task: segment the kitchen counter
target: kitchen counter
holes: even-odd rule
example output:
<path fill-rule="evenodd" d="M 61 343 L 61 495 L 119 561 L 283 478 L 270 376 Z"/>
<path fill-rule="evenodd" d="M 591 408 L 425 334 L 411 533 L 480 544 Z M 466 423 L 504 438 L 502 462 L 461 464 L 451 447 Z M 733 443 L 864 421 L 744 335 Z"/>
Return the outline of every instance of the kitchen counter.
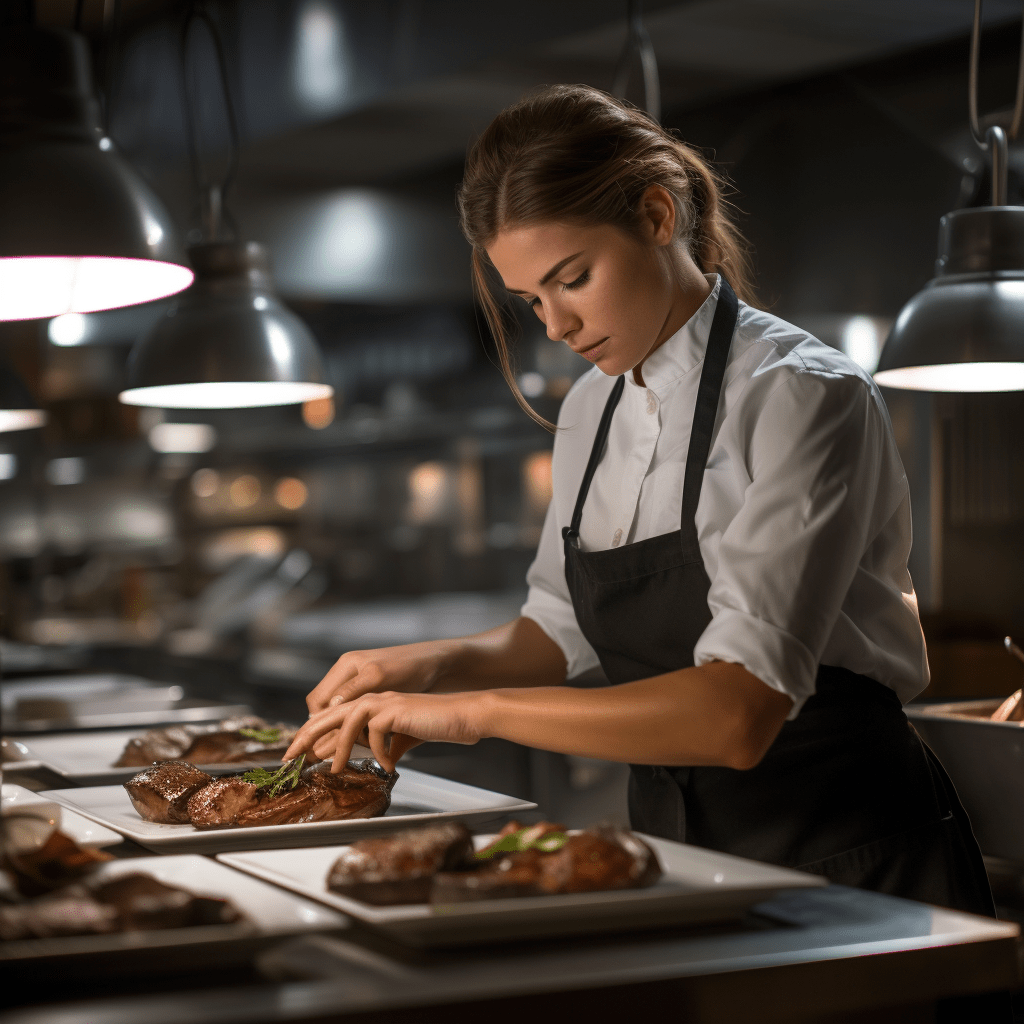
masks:
<path fill-rule="evenodd" d="M 26 1007 L 0 1014 L 0 1024 L 181 1024 L 260 1024 L 264 1022 L 389 1021 L 498 1021 L 635 1019 L 637 1009 L 670 1006 L 676 1018 L 700 1022 L 777 1021 L 933 1021 L 937 1002 L 947 1014 L 958 1007 L 955 998 L 1018 986 L 1018 926 L 837 886 L 779 896 L 736 925 L 685 931 L 668 931 L 440 951 L 414 951 L 352 928 L 338 934 L 293 940 L 263 954 L 258 967 L 277 982 L 188 990 L 172 987 L 146 994 Z M 979 1019 L 976 1007 L 968 1007 L 963 1020 Z"/>

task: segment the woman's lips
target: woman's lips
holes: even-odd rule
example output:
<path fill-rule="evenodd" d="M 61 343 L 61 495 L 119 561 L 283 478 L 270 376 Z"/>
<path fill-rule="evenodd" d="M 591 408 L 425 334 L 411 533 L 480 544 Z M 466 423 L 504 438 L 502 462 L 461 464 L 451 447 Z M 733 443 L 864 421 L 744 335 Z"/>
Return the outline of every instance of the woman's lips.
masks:
<path fill-rule="evenodd" d="M 606 338 L 587 349 L 582 350 L 578 353 L 591 362 L 595 362 L 600 358 L 603 353 L 607 339 Z"/>

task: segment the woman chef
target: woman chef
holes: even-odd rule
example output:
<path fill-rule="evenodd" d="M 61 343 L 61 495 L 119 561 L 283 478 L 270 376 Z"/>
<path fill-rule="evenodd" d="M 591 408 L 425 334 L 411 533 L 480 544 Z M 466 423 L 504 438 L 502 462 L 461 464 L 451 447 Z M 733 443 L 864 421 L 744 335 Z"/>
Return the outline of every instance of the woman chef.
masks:
<path fill-rule="evenodd" d="M 500 310 L 487 283 L 492 272 L 543 321 L 548 334 L 594 363 L 561 405 L 553 458 L 554 489 L 521 618 L 478 636 L 345 654 L 307 698 L 311 716 L 285 756 L 309 750 L 342 764 L 364 729 L 377 759 L 388 768 L 416 741 L 468 743 L 495 736 L 550 751 L 629 762 L 631 825 L 644 832 L 824 875 L 835 881 L 990 915 L 994 911 L 980 853 L 949 780 L 914 732 L 900 707 L 928 683 L 927 659 L 907 562 L 912 538 L 908 487 L 882 399 L 869 374 L 801 330 L 747 304 L 748 270 L 737 233 L 724 212 L 718 180 L 699 156 L 642 113 L 585 86 L 547 87 L 500 114 L 473 146 L 460 193 L 462 227 L 473 248 L 474 280 L 501 352 L 503 370 L 519 401 Z M 565 680 L 599 664 L 612 685 L 595 689 L 566 687 Z"/>

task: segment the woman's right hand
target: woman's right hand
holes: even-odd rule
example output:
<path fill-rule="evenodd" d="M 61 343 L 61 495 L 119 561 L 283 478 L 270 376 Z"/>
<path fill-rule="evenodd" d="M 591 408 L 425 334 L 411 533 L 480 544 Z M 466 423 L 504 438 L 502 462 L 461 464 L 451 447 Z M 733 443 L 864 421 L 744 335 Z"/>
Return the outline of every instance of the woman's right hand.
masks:
<path fill-rule="evenodd" d="M 307 705 L 311 715 L 330 707 L 351 701 L 366 693 L 387 691 L 413 693 L 422 693 L 430 690 L 439 679 L 445 666 L 445 659 L 452 647 L 452 641 L 431 641 L 380 649 L 349 652 L 340 657 L 323 679 L 307 696 Z"/>

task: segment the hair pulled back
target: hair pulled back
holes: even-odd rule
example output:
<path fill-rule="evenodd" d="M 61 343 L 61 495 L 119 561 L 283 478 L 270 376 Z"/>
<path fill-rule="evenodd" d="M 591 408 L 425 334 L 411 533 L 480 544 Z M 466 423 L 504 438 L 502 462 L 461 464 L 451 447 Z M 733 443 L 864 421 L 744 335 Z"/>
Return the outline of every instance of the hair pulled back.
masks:
<path fill-rule="evenodd" d="M 551 426 L 530 407 L 516 383 L 505 320 L 487 279 L 494 273 L 484 248 L 505 228 L 548 221 L 612 225 L 638 235 L 646 189 L 656 183 L 672 194 L 676 209 L 676 237 L 702 272 L 724 274 L 740 298 L 752 301 L 751 271 L 745 243 L 726 210 L 721 179 L 695 150 L 672 136 L 645 113 L 594 88 L 581 85 L 555 85 L 538 90 L 500 113 L 471 147 L 458 197 L 462 230 L 472 247 L 473 286 L 496 342 L 501 370 L 521 407 L 540 424 Z"/>

